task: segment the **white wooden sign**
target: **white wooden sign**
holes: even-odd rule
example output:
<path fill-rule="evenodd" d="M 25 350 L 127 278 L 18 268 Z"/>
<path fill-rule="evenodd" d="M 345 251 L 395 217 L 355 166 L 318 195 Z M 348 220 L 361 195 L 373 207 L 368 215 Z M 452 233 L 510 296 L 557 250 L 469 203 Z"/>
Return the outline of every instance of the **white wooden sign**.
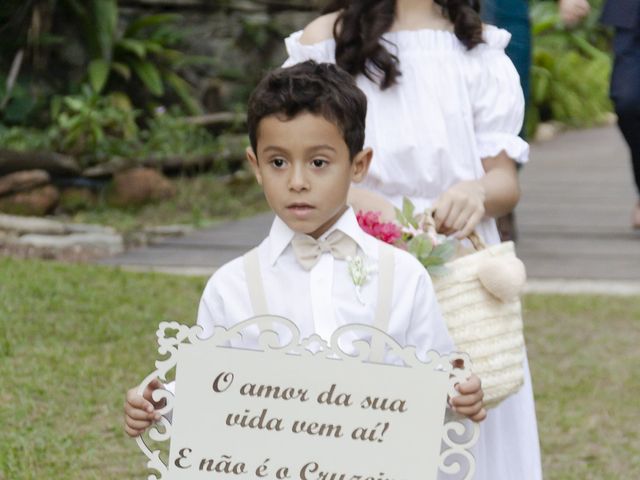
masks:
<path fill-rule="evenodd" d="M 431 351 L 423 362 L 417 358 L 413 347 L 402 348 L 388 335 L 370 326 L 350 325 L 337 330 L 328 344 L 317 336 L 302 340 L 294 323 L 281 317 L 263 316 L 246 321 L 228 330 L 219 327 L 208 340 L 198 339 L 199 327 L 189 327 L 175 323 L 162 323 L 158 331 L 159 353 L 170 357 L 155 364 L 157 368 L 140 386 L 140 392 L 151 379 L 159 377 L 162 381 L 172 368 L 176 368 L 175 396 L 164 389 L 155 393 L 168 401 L 163 413 L 172 413 L 172 423 L 165 419 L 149 435 L 153 441 L 170 441 L 168 457 L 162 462 L 159 449 L 152 452 L 143 438 L 138 436 L 138 444 L 149 459 L 148 467 L 156 471 L 149 479 L 191 480 L 208 479 L 392 480 L 435 480 L 439 473 L 456 473 L 456 478 L 471 479 L 474 471 L 474 460 L 468 450 L 477 440 L 479 430 L 476 424 L 445 419 L 447 395 L 455 395 L 454 385 L 468 376 L 470 371 L 451 367 L 454 360 L 463 359 L 467 370 L 470 361 L 465 355 L 443 356 Z M 383 340 L 387 347 L 387 364 L 369 362 L 369 339 Z M 259 350 L 231 348 L 243 332 L 257 332 Z"/>

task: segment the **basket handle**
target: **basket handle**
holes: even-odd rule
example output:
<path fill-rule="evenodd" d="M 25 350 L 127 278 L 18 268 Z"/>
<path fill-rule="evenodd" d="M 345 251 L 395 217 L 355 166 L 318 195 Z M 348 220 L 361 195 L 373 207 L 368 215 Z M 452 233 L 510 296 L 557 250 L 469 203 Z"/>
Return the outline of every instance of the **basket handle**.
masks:
<path fill-rule="evenodd" d="M 420 220 L 423 230 L 433 235 L 437 234 L 435 220 L 433 216 L 434 213 L 432 209 L 426 208 Z M 482 239 L 474 229 L 466 238 L 473 246 L 474 250 L 479 251 L 486 249 L 487 247 L 486 243 Z"/>

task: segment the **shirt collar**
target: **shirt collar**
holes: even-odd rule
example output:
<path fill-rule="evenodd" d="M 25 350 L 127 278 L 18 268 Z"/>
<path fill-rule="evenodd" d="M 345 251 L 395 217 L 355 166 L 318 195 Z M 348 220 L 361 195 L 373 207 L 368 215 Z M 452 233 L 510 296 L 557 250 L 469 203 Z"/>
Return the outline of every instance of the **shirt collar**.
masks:
<path fill-rule="evenodd" d="M 363 252 L 376 254 L 376 252 L 368 252 L 367 245 L 367 235 L 360 227 L 353 209 L 349 206 L 342 216 L 319 238 L 324 239 L 335 230 L 340 230 L 354 240 Z M 295 232 L 289 228 L 283 220 L 276 216 L 273 222 L 269 235 L 269 262 L 273 266 L 286 249 L 295 235 Z"/>

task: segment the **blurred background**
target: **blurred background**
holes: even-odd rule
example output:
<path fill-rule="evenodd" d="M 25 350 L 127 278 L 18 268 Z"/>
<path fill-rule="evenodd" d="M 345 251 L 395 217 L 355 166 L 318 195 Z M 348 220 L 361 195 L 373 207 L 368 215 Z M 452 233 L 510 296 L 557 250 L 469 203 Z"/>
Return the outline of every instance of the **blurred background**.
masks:
<path fill-rule="evenodd" d="M 325 2 L 299 0 L 0 0 L 0 480 L 148 478 L 144 457 L 121 427 L 124 392 L 152 371 L 157 352 L 155 330 L 163 319 L 192 325 L 206 276 L 218 265 L 254 245 L 270 222 L 262 193 L 244 165 L 245 132 L 244 115 L 247 96 L 263 73 L 285 61 L 283 38 L 315 18 Z M 626 146 L 617 132 L 608 91 L 612 62 L 612 32 L 598 24 L 602 0 L 591 0 L 591 15 L 572 29 L 561 24 L 556 1 L 529 1 L 533 44 L 529 105 L 524 132 L 533 145 L 533 161 L 522 170 L 523 197 L 518 212 L 520 239 L 517 247 L 533 280 L 523 301 L 527 346 L 532 370 L 546 479 L 553 480 L 608 480 L 640 478 L 638 415 L 640 344 L 639 247 L 626 219 L 635 197 Z M 196 276 L 130 272 L 132 262 L 145 271 L 164 269 Z M 113 269 L 91 264 L 99 261 L 127 266 Z"/>
<path fill-rule="evenodd" d="M 220 216 L 261 207 L 252 195 L 235 203 L 197 201 L 209 183 L 188 186 L 196 193 L 186 201 L 185 182 L 148 192 L 151 198 L 138 198 L 126 189 L 127 183 L 154 182 L 155 177 L 141 173 L 129 182 L 121 178 L 122 192 L 105 191 L 115 174 L 134 167 L 152 167 L 174 177 L 197 173 L 232 174 L 242 169 L 245 144 L 243 114 L 249 92 L 265 71 L 284 62 L 283 38 L 308 23 L 326 2 L 291 0 L 220 1 L 212 0 L 147 0 L 129 1 L 103 0 L 2 0 L 0 10 L 0 175 L 26 169 L 43 169 L 51 175 L 51 185 L 29 201 L 0 197 L 0 212 L 39 214 L 52 213 L 86 221 L 102 221 L 105 214 L 119 230 L 127 232 L 146 224 L 187 222 L 197 225 Z M 598 24 L 601 0 L 594 0 L 589 18 L 573 30 L 562 27 L 555 1 L 530 1 L 534 48 L 529 109 L 525 129 L 528 138 L 535 139 L 537 130 L 545 137 L 559 124 L 574 127 L 594 126 L 611 120 L 612 107 L 607 95 L 611 65 L 611 33 Z M 159 206 L 128 216 L 127 208 L 175 196 L 183 212 L 175 217 Z"/>

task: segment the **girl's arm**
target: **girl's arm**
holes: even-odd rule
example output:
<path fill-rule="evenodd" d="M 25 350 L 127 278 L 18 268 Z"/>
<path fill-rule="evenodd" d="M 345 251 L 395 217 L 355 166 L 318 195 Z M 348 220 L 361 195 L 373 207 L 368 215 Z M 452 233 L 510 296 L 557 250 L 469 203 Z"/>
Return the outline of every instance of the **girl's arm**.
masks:
<path fill-rule="evenodd" d="M 482 162 L 486 173 L 483 177 L 477 180 L 462 181 L 454 185 L 442 194 L 436 201 L 433 206 L 437 230 L 442 233 L 449 234 L 456 234 L 460 239 L 468 236 L 485 216 L 494 217 L 504 215 L 514 209 L 520 197 L 520 190 L 515 163 L 504 151 L 494 157 L 483 158 Z"/>
<path fill-rule="evenodd" d="M 482 161 L 486 174 L 478 180 L 461 181 L 442 193 L 433 205 L 434 216 L 439 233 L 454 234 L 460 238 L 464 238 L 470 234 L 485 216 L 494 217 L 501 216 L 512 211 L 518 203 L 520 196 L 519 183 L 515 163 L 504 151 L 494 157 L 485 157 Z M 372 191 L 352 186 L 349 193 L 348 203 L 352 206 L 356 213 L 360 210 L 382 212 L 380 220 L 386 222 L 395 221 L 395 210 L 392 204 L 382 196 Z"/>
<path fill-rule="evenodd" d="M 364 211 L 381 212 L 380 221 L 385 222 L 392 222 L 396 221 L 395 208 L 386 198 L 372 191 L 352 185 L 350 189 L 347 202 L 353 209 L 356 213 L 361 210 Z"/>
<path fill-rule="evenodd" d="M 486 174 L 479 181 L 484 185 L 487 195 L 484 205 L 486 215 L 494 218 L 502 216 L 512 211 L 516 206 L 520 198 L 520 189 L 516 164 L 503 150 L 498 156 L 484 158 L 482 161 Z"/>

